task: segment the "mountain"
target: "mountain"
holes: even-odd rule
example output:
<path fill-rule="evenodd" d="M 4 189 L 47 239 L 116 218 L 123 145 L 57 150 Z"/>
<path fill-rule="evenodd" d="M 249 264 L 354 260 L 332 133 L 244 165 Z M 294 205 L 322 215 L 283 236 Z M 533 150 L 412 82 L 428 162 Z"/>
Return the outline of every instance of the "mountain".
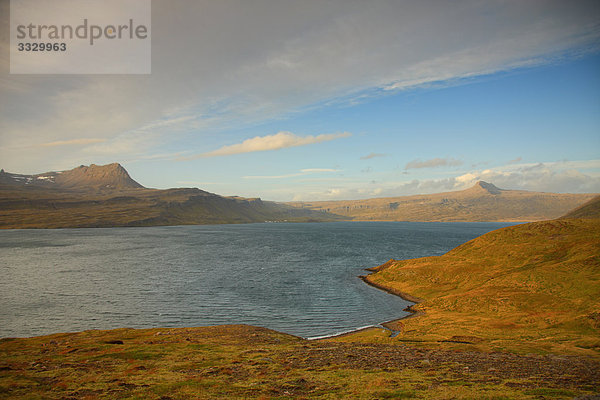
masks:
<path fill-rule="evenodd" d="M 402 321 L 394 328 L 401 331 L 396 340 L 436 344 L 443 342 L 470 346 L 486 351 L 543 352 L 600 355 L 600 219 L 598 213 L 600 198 L 596 199 L 559 219 L 512 226 L 487 233 L 460 246 L 439 257 L 428 257 L 405 260 L 391 260 L 379 267 L 372 269 L 376 273 L 363 277 L 368 283 L 397 294 L 416 296 L 417 305 L 412 307 L 420 316 Z"/>
<path fill-rule="evenodd" d="M 292 202 L 287 204 L 300 208 L 318 211 L 324 211 L 348 217 L 358 221 L 446 221 L 450 222 L 487 221 L 504 221 L 521 222 L 545 220 L 556 218 L 596 196 L 595 194 L 562 194 L 500 189 L 491 183 L 479 181 L 473 187 L 460 191 L 423 195 L 343 201 Z"/>
<path fill-rule="evenodd" d="M 93 164 L 89 166 L 82 165 L 76 168 L 66 171 L 50 172 L 34 175 L 10 174 L 1 169 L 0 174 L 0 185 L 7 185 L 19 187 L 32 187 L 75 190 L 82 191 L 95 190 L 99 191 L 104 190 L 113 190 L 136 189 L 143 188 L 143 186 L 131 178 L 126 170 L 118 163 L 109 164 L 101 166 Z"/>
<path fill-rule="evenodd" d="M 66 171 L 29 175 L 0 172 L 0 228 L 57 228 L 147 226 L 201 224 L 242 223 L 274 221 L 293 221 L 298 222 L 339 220 L 344 218 L 327 213 L 300 209 L 283 204 L 253 199 L 221 196 L 194 188 L 181 188 L 162 190 L 145 188 L 130 177 L 127 171 L 119 163 L 100 166 L 92 164 Z"/>

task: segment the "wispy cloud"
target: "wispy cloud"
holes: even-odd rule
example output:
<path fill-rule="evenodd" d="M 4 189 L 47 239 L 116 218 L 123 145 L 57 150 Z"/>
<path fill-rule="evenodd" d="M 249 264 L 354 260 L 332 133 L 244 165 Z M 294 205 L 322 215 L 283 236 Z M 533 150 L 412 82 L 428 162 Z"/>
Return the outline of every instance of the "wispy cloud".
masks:
<path fill-rule="evenodd" d="M 74 145 L 85 145 L 105 142 L 106 139 L 94 138 L 79 138 L 81 139 L 76 139 L 56 141 L 43 143 L 38 146 L 45 147 L 69 146 Z"/>
<path fill-rule="evenodd" d="M 423 161 L 419 160 L 414 160 L 406 164 L 405 170 L 412 169 L 431 168 L 447 166 L 459 166 L 463 164 L 463 161 L 450 158 L 434 158 L 427 160 Z"/>
<path fill-rule="evenodd" d="M 255 137 L 236 144 L 224 146 L 216 150 L 194 156 L 182 158 L 179 160 L 187 160 L 207 157 L 224 156 L 254 152 L 279 150 L 280 149 L 308 145 L 343 138 L 351 136 L 351 133 L 347 132 L 330 134 L 323 134 L 315 136 L 310 135 L 306 136 L 299 136 L 289 132 L 283 131 L 273 135 L 260 136 Z"/>
<path fill-rule="evenodd" d="M 386 157 L 387 155 L 388 154 L 380 153 L 376 153 L 372 152 L 368 154 L 368 155 L 360 157 L 361 160 L 366 160 L 378 157 Z"/>
<path fill-rule="evenodd" d="M 311 168 L 307 169 L 302 169 L 301 172 L 306 173 L 328 172 L 337 172 L 340 170 L 325 168 Z"/>
<path fill-rule="evenodd" d="M 322 168 L 310 168 L 306 169 L 303 169 L 296 173 L 285 174 L 281 175 L 257 176 L 244 176 L 243 179 L 281 179 L 294 177 L 303 176 L 316 173 L 338 172 L 340 171 L 336 169 Z"/>
<path fill-rule="evenodd" d="M 414 87 L 424 87 L 542 63 L 550 64 L 597 47 L 600 34 L 595 2 L 591 1 L 569 2 L 553 0 L 538 2 L 484 2 L 477 0 L 454 2 L 380 2 L 375 7 L 365 2 L 348 5 L 348 1 L 305 2 L 299 7 L 285 3 L 234 1 L 229 2 L 180 0 L 152 4 L 157 26 L 165 27 L 165 32 L 153 41 L 153 74 L 148 76 L 27 76 L 9 75 L 6 67 L 0 73 L 0 157 L 6 167 L 16 170 L 47 170 L 52 164 L 70 157 L 86 160 L 117 155 L 124 158 L 165 151 L 166 146 L 173 151 L 182 151 L 205 142 L 206 135 L 215 135 L 230 127 L 239 132 L 241 127 L 284 117 L 298 111 L 340 100 L 349 103 L 372 96 L 383 96 Z M 89 137 L 106 139 L 106 145 L 90 146 L 84 154 L 70 155 L 68 147 L 39 148 L 29 152 L 12 151 L 16 146 L 58 142 L 81 135 L 82 130 Z M 0 1 L 0 25 L 9 26 L 9 1 Z M 222 148 L 198 157 L 233 154 L 243 146 Z M 7 34 L 0 41 L 0 59 L 8 65 Z M 152 136 L 127 137 L 123 132 L 136 132 L 144 126 L 152 130 Z M 169 119 L 177 109 L 189 109 L 194 117 Z M 199 51 L 189 51 L 191 43 Z"/>
<path fill-rule="evenodd" d="M 518 156 L 520 157 L 518 157 L 514 159 L 509 161 L 508 164 L 514 164 L 518 163 L 522 161 L 522 157 Z"/>

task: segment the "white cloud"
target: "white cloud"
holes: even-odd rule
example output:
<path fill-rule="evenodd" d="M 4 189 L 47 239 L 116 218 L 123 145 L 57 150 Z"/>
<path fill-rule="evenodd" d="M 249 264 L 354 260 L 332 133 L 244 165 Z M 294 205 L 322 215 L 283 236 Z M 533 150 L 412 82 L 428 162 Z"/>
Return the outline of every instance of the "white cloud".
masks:
<path fill-rule="evenodd" d="M 264 151 L 271 151 L 285 148 L 308 145 L 348 137 L 352 135 L 348 132 L 331 134 L 323 134 L 315 136 L 310 135 L 306 136 L 299 136 L 292 133 L 283 131 L 273 135 L 259 136 L 245 140 L 241 143 L 225 146 L 213 151 L 194 156 L 182 158 L 184 160 L 206 157 L 224 156 L 245 153 Z"/>
<path fill-rule="evenodd" d="M 302 169 L 301 172 L 306 173 L 325 172 L 337 172 L 339 171 L 335 169 L 325 168 L 310 168 L 308 169 Z"/>
<path fill-rule="evenodd" d="M 488 169 L 478 172 L 465 174 L 455 178 L 455 188 L 466 188 L 480 180 L 492 183 L 500 188 L 511 189 L 518 189 L 534 191 L 568 193 L 600 193 L 600 160 L 592 160 L 585 162 L 565 162 L 522 165 L 516 167 L 510 166 Z M 585 171 L 581 166 L 586 166 L 591 171 Z"/>
<path fill-rule="evenodd" d="M 486 2 L 471 0 L 455 2 L 367 2 L 345 0 L 284 2 L 212 1 L 173 0 L 153 2 L 152 74 L 147 76 L 32 76 L 8 74 L 7 51 L 3 53 L 0 74 L 0 158 L 5 166 L 18 171 L 47 170 L 67 159 L 105 157 L 113 153 L 125 158 L 138 157 L 143 152 L 158 152 L 168 142 L 174 151 L 188 149 L 191 142 L 202 143 L 204 138 L 231 126 L 238 128 L 253 123 L 281 117 L 305 108 L 341 99 L 346 102 L 360 100 L 366 93 L 380 95 L 390 91 L 454 81 L 497 71 L 555 61 L 558 57 L 596 48 L 599 36 L 596 1 Z M 91 146 L 83 156 L 71 154 L 57 146 L 51 151 L 14 152 L 15 147 L 63 141 L 80 135 L 86 131 L 86 137 L 106 140 L 105 146 Z M 145 141 L 125 137 L 145 126 L 153 126 L 152 137 Z M 9 27 L 9 1 L 0 1 L 0 26 Z M 174 110 L 186 110 L 191 119 L 162 123 Z M 7 34 L 0 41 L 0 49 L 6 49 Z"/>
<path fill-rule="evenodd" d="M 281 179 L 301 176 L 305 176 L 311 174 L 319 173 L 334 172 L 339 172 L 339 170 L 326 168 L 310 168 L 306 169 L 301 169 L 300 172 L 280 175 L 258 176 L 244 176 L 243 179 Z"/>
<path fill-rule="evenodd" d="M 332 180 L 329 181 L 330 187 L 318 188 L 296 192 L 291 188 L 280 194 L 289 196 L 291 192 L 294 201 L 341 200 L 363 199 L 377 197 L 390 197 L 437 193 L 468 189 L 481 180 L 491 183 L 502 189 L 563 193 L 600 193 L 600 160 L 584 160 L 541 163 L 537 164 L 508 165 L 479 171 L 472 171 L 453 177 L 441 179 L 415 179 L 408 181 L 387 181 L 366 183 L 362 181 L 351 180 L 346 183 Z M 279 200 L 290 200 L 282 197 Z M 329 183 L 324 180 L 323 184 Z"/>
<path fill-rule="evenodd" d="M 105 141 L 105 139 L 93 138 L 81 138 L 79 139 L 74 139 L 57 141 L 44 143 L 43 143 L 38 146 L 45 147 L 67 146 L 74 145 L 84 145 L 96 143 L 100 143 Z"/>

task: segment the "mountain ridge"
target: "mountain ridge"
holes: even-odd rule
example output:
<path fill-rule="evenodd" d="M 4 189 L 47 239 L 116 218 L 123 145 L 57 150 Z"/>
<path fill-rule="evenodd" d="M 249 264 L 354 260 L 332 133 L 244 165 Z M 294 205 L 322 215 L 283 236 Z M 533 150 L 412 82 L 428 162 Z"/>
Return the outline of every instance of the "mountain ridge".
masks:
<path fill-rule="evenodd" d="M 344 218 L 327 213 L 299 209 L 282 204 L 264 201 L 259 198 L 225 197 L 196 188 L 174 188 L 165 190 L 146 188 L 131 178 L 128 172 L 118 162 L 106 165 L 83 165 L 70 170 L 32 175 L 17 174 L 0 171 L 0 229 L 39 228 L 119 227 L 243 223 L 274 221 L 310 222 L 339 220 Z"/>
<path fill-rule="evenodd" d="M 566 194 L 503 189 L 484 181 L 478 181 L 472 187 L 458 191 L 406 196 L 375 198 L 360 200 L 345 200 L 298 202 L 285 203 L 300 208 L 329 212 L 351 218 L 356 221 L 398 221 L 433 222 L 474 222 L 481 221 L 494 222 L 527 222 L 552 219 L 557 218 L 597 196 L 597 194 Z"/>
<path fill-rule="evenodd" d="M 279 203 L 233 196 L 227 197 L 193 188 L 151 189 L 137 183 L 119 163 L 103 165 L 83 165 L 69 170 L 31 175 L 17 174 L 0 171 L 0 228 L 60 228 L 83 227 L 144 226 L 262 222 L 267 221 L 292 221 L 296 222 L 353 220 L 358 221 L 424 221 L 470 222 L 479 221 L 526 222 L 556 218 L 592 199 L 596 194 L 559 194 L 500 189 L 492 183 L 479 181 L 470 188 L 460 191 L 420 195 L 348 201 L 299 202 Z"/>

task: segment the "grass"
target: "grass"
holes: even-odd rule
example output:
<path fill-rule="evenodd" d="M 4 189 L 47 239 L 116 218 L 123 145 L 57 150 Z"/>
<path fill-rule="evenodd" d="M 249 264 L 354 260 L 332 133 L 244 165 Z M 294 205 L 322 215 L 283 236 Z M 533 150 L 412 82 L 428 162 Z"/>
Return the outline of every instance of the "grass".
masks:
<path fill-rule="evenodd" d="M 443 341 L 448 346 L 486 351 L 509 351 L 521 353 L 540 353 L 578 354 L 594 357 L 600 357 L 599 313 L 600 309 L 600 219 L 583 220 L 557 220 L 514 226 L 491 232 L 462 245 L 442 256 L 389 262 L 367 277 L 368 282 L 393 292 L 406 293 L 424 300 L 413 308 L 425 315 L 400 321 L 401 332 L 394 341 L 436 345 Z M 361 340 L 385 342 L 392 339 L 382 338 L 379 332 L 363 333 Z"/>
<path fill-rule="evenodd" d="M 340 343 L 333 341 L 311 341 L 261 328 L 237 325 L 197 328 L 94 331 L 29 338 L 0 340 L 0 399 L 187 399 L 191 398 L 334 399 L 344 398 L 363 399 L 407 398 L 424 399 L 518 399 L 559 398 L 569 395 L 597 394 L 598 362 L 568 358 L 560 360 L 544 357 L 482 354 L 442 350 L 423 350 L 413 346 L 381 344 Z M 119 339 L 123 344 L 106 344 Z M 586 377 L 578 371 L 588 371 Z"/>

